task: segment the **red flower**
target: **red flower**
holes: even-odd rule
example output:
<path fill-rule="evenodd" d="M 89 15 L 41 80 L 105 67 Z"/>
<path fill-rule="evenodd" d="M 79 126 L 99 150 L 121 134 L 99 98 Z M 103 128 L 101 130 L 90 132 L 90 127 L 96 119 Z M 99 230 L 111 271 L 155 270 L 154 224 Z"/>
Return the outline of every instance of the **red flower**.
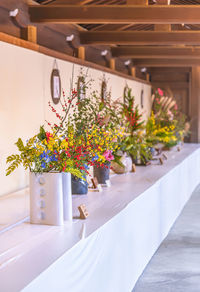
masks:
<path fill-rule="evenodd" d="M 52 134 L 48 132 L 46 132 L 46 139 L 48 144 L 50 137 L 52 137 Z M 49 123 L 48 122 L 48 124 L 49 124 Z"/>
<path fill-rule="evenodd" d="M 159 88 L 157 90 L 159 95 L 162 96 L 164 95 L 163 91 Z"/>

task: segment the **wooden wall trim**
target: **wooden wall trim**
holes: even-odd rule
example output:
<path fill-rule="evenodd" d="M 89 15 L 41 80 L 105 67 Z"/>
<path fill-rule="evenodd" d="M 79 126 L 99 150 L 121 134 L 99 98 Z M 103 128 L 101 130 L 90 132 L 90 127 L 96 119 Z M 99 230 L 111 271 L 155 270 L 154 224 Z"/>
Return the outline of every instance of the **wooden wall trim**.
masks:
<path fill-rule="evenodd" d="M 54 50 L 39 45 L 28 41 L 26 41 L 16 37 L 0 32 L 0 41 L 8 43 L 24 48 L 38 52 L 43 54 L 49 56 L 80 65 L 81 66 L 85 66 L 94 69 L 112 74 L 127 79 L 134 81 L 137 81 L 144 84 L 151 85 L 151 83 L 147 81 L 125 74 L 97 64 L 76 58 Z"/>

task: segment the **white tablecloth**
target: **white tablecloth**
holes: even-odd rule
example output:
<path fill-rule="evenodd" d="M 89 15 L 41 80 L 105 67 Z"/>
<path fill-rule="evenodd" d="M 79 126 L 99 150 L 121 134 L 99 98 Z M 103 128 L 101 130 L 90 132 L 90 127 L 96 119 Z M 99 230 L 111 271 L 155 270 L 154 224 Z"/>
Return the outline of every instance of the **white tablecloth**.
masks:
<path fill-rule="evenodd" d="M 128 292 L 132 290 L 138 278 L 168 232 L 195 188 L 200 182 L 200 151 L 199 146 L 190 144 L 184 146 L 181 152 L 172 151 L 168 153 L 169 158 L 164 165 L 155 165 L 137 168 L 137 172 L 126 175 L 114 176 L 111 180 L 113 186 L 102 193 L 90 192 L 88 196 L 78 196 L 74 198 L 74 214 L 77 215 L 76 207 L 81 203 L 85 203 L 91 216 L 85 221 L 75 219 L 72 226 L 56 227 L 31 225 L 27 223 L 21 224 L 0 235 L 0 291 L 5 292 L 22 291 L 29 292 Z M 83 234 L 85 229 L 85 239 Z"/>

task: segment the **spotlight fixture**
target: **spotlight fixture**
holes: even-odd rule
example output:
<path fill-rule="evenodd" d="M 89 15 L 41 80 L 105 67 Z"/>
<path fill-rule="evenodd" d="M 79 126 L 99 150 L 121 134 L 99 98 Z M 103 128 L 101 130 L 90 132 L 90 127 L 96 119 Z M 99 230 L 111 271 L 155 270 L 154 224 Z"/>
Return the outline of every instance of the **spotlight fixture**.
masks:
<path fill-rule="evenodd" d="M 9 11 L 9 15 L 10 19 L 15 26 L 21 29 L 25 28 L 26 26 L 20 22 L 18 15 L 19 17 L 19 10 L 17 7 L 16 9 Z"/>
<path fill-rule="evenodd" d="M 72 42 L 74 38 L 74 34 L 72 34 L 68 36 L 67 35 L 66 40 L 68 42 Z"/>
<path fill-rule="evenodd" d="M 105 57 L 108 53 L 108 50 L 105 50 L 101 51 L 101 56 Z"/>
<path fill-rule="evenodd" d="M 76 54 L 76 48 L 74 44 L 73 43 L 74 38 L 75 38 L 74 34 L 72 34 L 67 36 L 66 37 L 66 41 L 71 49 L 72 49 L 73 53 L 73 56 L 77 55 Z"/>
<path fill-rule="evenodd" d="M 11 11 L 9 11 L 9 16 L 14 18 L 18 15 L 19 11 L 19 9 L 17 8 Z"/>
<path fill-rule="evenodd" d="M 142 68 L 141 67 L 141 72 L 144 73 L 146 73 L 147 69 L 146 67 Z"/>
<path fill-rule="evenodd" d="M 102 52 L 101 50 L 101 55 L 105 62 L 107 67 L 109 67 L 109 61 L 107 57 L 108 53 L 108 50 L 103 50 Z"/>
<path fill-rule="evenodd" d="M 128 60 L 124 62 L 124 65 L 128 67 L 131 63 L 131 60 Z"/>

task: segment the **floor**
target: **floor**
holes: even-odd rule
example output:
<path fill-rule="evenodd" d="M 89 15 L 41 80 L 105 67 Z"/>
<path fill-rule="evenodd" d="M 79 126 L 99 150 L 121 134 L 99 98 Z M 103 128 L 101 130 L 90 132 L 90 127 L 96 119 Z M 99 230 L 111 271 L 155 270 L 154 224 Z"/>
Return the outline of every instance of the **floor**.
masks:
<path fill-rule="evenodd" d="M 190 200 L 167 237 L 151 260 L 132 292 L 200 292 L 200 186 L 199 186 L 194 192 Z"/>

